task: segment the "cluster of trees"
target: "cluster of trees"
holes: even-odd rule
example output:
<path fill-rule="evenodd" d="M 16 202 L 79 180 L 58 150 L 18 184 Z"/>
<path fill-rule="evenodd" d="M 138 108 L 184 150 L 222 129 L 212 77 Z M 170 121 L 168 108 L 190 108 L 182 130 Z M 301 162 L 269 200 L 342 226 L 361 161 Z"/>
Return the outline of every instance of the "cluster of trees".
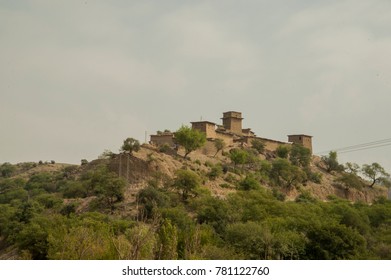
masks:
<path fill-rule="evenodd" d="M 210 191 L 202 186 L 203 178 L 196 172 L 180 168 L 172 180 L 152 180 L 137 195 L 137 209 L 134 215 L 126 211 L 119 211 L 124 194 L 124 182 L 102 165 L 85 169 L 76 177 L 69 166 L 57 174 L 37 173 L 27 180 L 19 178 L 5 178 L 0 181 L 0 236 L 7 245 L 18 250 L 20 258 L 31 259 L 389 259 L 391 255 L 391 202 L 381 199 L 370 206 L 332 198 L 329 203 L 319 201 L 305 193 L 295 202 L 281 202 L 277 194 L 262 187 L 256 173 L 243 174 L 242 178 L 233 183 L 238 190 L 222 200 L 211 195 Z M 83 202 L 86 197 L 93 200 L 83 209 Z M 276 166 L 271 166 L 271 170 L 276 170 Z M 280 162 L 287 159 L 275 159 Z"/>
<path fill-rule="evenodd" d="M 343 165 L 338 162 L 337 153 L 334 151 L 330 151 L 328 156 L 323 156 L 322 161 L 326 168 L 327 172 L 336 172 L 341 174 L 336 181 L 342 183 L 347 189 L 352 188 L 361 189 L 365 187 L 365 183 L 362 178 L 369 180 L 371 182 L 366 186 L 373 188 L 375 184 L 381 184 L 387 187 L 391 187 L 391 181 L 390 174 L 385 171 L 385 170 L 379 163 L 365 164 L 361 167 L 357 164 L 348 162 L 344 165 Z"/>
<path fill-rule="evenodd" d="M 15 171 L 13 164 L 0 165 L 0 237 L 2 250 L 17 251 L 19 258 L 26 259 L 391 259 L 391 202 L 381 197 L 371 205 L 356 203 L 330 196 L 327 203 L 318 200 L 309 193 L 301 190 L 300 186 L 309 180 L 320 183 L 321 175 L 310 168 L 311 154 L 309 150 L 299 145 L 278 147 L 273 160 L 261 160 L 259 154 L 264 152 L 263 142 L 254 142 L 251 148 L 236 148 L 224 153 L 228 160 L 216 164 L 205 162 L 205 167 L 197 170 L 188 160 L 172 179 L 157 171 L 150 178 L 146 187 L 136 193 L 134 202 L 125 201 L 125 181 L 103 165 L 89 164 L 85 159 L 81 167 L 69 166 L 56 173 L 40 172 L 27 178 L 12 176 Z M 340 172 L 338 179 L 341 184 L 358 184 L 355 180 L 360 172 L 368 175 L 374 185 L 389 175 L 377 164 L 359 166 L 349 163 L 341 170 L 336 155 L 331 154 L 322 160 L 330 172 Z M 186 149 L 184 157 L 205 143 L 204 134 L 182 127 L 175 134 L 179 144 Z M 236 189 L 223 199 L 212 195 L 210 190 L 204 187 L 206 180 L 215 180 L 220 177 L 225 181 L 224 187 Z M 138 140 L 127 138 L 121 147 L 121 151 L 131 153 L 141 149 Z M 283 190 L 290 190 L 295 187 L 300 194 L 295 201 L 284 201 Z M 215 141 L 216 154 L 225 148 L 224 142 Z M 114 154 L 108 152 L 104 157 L 110 159 Z"/>
<path fill-rule="evenodd" d="M 258 178 L 259 181 L 269 185 L 273 185 L 279 187 L 289 190 L 299 186 L 310 180 L 317 183 L 321 183 L 321 174 L 319 173 L 312 172 L 310 166 L 311 158 L 311 154 L 310 150 L 300 145 L 284 146 L 277 147 L 276 158 L 272 160 L 260 160 L 259 153 L 263 152 L 263 145 L 257 146 L 257 143 L 253 143 L 256 145 L 249 148 L 239 148 L 231 149 L 229 155 L 231 161 L 235 167 L 240 166 L 245 169 L 247 173 L 251 172 L 252 176 Z"/>

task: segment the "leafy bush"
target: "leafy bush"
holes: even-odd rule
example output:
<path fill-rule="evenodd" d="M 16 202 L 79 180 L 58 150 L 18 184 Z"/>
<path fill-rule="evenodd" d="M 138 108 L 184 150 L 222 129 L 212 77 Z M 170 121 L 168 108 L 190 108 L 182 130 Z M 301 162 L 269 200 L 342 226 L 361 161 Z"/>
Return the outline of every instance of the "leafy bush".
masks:
<path fill-rule="evenodd" d="M 279 159 L 274 160 L 272 164 L 272 168 L 270 172 L 270 176 L 274 183 L 280 186 L 285 188 L 290 189 L 304 182 L 307 178 L 305 172 L 297 166 L 293 165 L 287 160 L 282 158 L 277 158 Z"/>
<path fill-rule="evenodd" d="M 261 186 L 259 182 L 255 176 L 251 174 L 248 174 L 243 180 L 239 182 L 239 186 L 238 186 L 240 190 L 244 190 L 247 191 L 252 190 L 256 190 L 260 189 Z"/>
<path fill-rule="evenodd" d="M 6 177 L 11 177 L 14 173 L 16 171 L 16 167 L 13 165 L 7 162 L 0 165 L 0 175 L 3 177 L 8 178 Z"/>
<path fill-rule="evenodd" d="M 202 200 L 201 204 L 198 208 L 197 219 L 199 223 L 206 223 L 210 225 L 214 228 L 216 232 L 221 233 L 223 232 L 225 228 L 229 221 L 228 206 L 226 202 L 217 198 L 209 197 Z"/>
<path fill-rule="evenodd" d="M 258 153 L 263 153 L 265 148 L 265 143 L 262 141 L 258 139 L 253 139 L 251 142 L 252 147 L 256 150 L 257 150 Z"/>
<path fill-rule="evenodd" d="M 230 150 L 230 157 L 231 161 L 235 164 L 235 166 L 239 164 L 243 164 L 242 165 L 246 163 L 249 156 L 248 152 L 246 150 L 242 149 L 235 148 L 235 149 Z"/>
<path fill-rule="evenodd" d="M 223 150 L 224 149 L 226 145 L 224 141 L 225 140 L 219 139 L 215 139 L 214 144 L 214 145 L 216 149 L 216 154 L 215 152 L 214 157 L 218 154 L 218 152 Z"/>
<path fill-rule="evenodd" d="M 305 171 L 307 175 L 308 180 L 309 180 L 315 183 L 320 184 L 322 181 L 322 174 L 318 172 L 313 172 L 309 169 L 306 169 Z"/>
<path fill-rule="evenodd" d="M 81 183 L 82 182 L 74 181 L 66 181 L 65 185 L 62 188 L 63 196 L 66 198 L 83 198 L 87 197 L 88 193 L 86 186 Z"/>
<path fill-rule="evenodd" d="M 0 204 L 7 204 L 12 202 L 16 200 L 23 201 L 27 201 L 28 197 L 28 192 L 22 188 L 11 188 L 0 192 Z"/>
<path fill-rule="evenodd" d="M 159 147 L 159 152 L 166 153 L 172 152 L 170 151 L 172 150 L 169 144 L 166 143 L 160 146 Z"/>
<path fill-rule="evenodd" d="M 44 190 L 48 192 L 55 192 L 56 188 L 55 179 L 52 174 L 45 172 L 44 172 L 32 175 L 26 184 L 25 189 L 30 191 L 35 190 L 40 190 L 38 189 Z"/>
<path fill-rule="evenodd" d="M 122 146 L 121 147 L 121 151 L 125 152 L 129 152 L 131 154 L 140 150 L 140 145 L 139 141 L 133 138 L 129 138 L 125 139 Z"/>
<path fill-rule="evenodd" d="M 216 164 L 211 167 L 211 169 L 207 175 L 210 178 L 208 179 L 214 180 L 218 177 L 222 175 L 223 173 L 223 169 L 221 165 L 220 164 Z"/>
<path fill-rule="evenodd" d="M 157 209 L 157 208 L 161 208 L 169 206 L 170 202 L 170 199 L 165 192 L 157 188 L 150 186 L 149 186 L 139 191 L 139 192 L 137 196 L 138 198 L 138 203 L 140 203 L 142 207 L 140 210 L 139 214 L 141 217 L 145 217 L 149 219 L 153 217 L 153 211 Z"/>
<path fill-rule="evenodd" d="M 174 187 L 181 193 L 182 197 L 183 200 L 187 200 L 190 195 L 194 193 L 195 189 L 200 186 L 201 182 L 201 178 L 195 173 L 193 171 L 185 170 L 179 170 L 176 172 L 176 176 L 173 183 Z"/>
<path fill-rule="evenodd" d="M 286 194 L 285 194 L 279 190 L 275 188 L 273 188 L 272 193 L 275 198 L 280 201 L 285 201 L 286 197 Z"/>
<path fill-rule="evenodd" d="M 46 208 L 50 209 L 59 207 L 62 205 L 63 201 L 62 199 L 52 194 L 42 194 L 38 196 L 34 199 L 37 201 Z"/>
<path fill-rule="evenodd" d="M 282 158 L 287 159 L 289 155 L 290 149 L 290 147 L 286 145 L 281 145 L 277 147 L 276 152 L 277 156 L 280 158 Z"/>
<path fill-rule="evenodd" d="M 337 157 L 337 153 L 334 151 L 330 151 L 329 154 L 329 156 L 324 156 L 322 157 L 322 161 L 325 163 L 327 172 L 335 171 L 340 172 L 344 170 L 344 166 L 338 163 Z"/>
<path fill-rule="evenodd" d="M 336 182 L 341 183 L 344 187 L 348 189 L 352 188 L 356 189 L 361 190 L 365 185 L 361 179 L 356 175 L 353 173 L 345 173 L 343 174 L 335 180 Z"/>
<path fill-rule="evenodd" d="M 308 167 L 311 161 L 311 151 L 307 148 L 301 145 L 293 144 L 291 149 L 290 152 L 290 157 L 289 157 L 292 164 L 302 167 Z"/>
<path fill-rule="evenodd" d="M 296 199 L 295 201 L 299 203 L 313 203 L 317 201 L 312 195 L 309 191 L 302 191 Z"/>

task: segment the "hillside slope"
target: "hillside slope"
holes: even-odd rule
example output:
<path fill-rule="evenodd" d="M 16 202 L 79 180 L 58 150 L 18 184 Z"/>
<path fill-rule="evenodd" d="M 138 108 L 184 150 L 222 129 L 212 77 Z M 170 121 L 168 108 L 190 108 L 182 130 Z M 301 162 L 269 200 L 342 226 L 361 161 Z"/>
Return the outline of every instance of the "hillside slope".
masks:
<path fill-rule="evenodd" d="M 144 144 L 140 150 L 131 154 L 110 154 L 105 157 L 78 165 L 22 163 L 12 167 L 6 178 L 0 178 L 0 259 L 391 259 L 391 202 L 386 199 L 387 189 L 379 184 L 372 187 L 358 176 L 343 172 L 327 172 L 324 163 L 319 157 L 312 157 L 310 162 L 301 165 L 292 158 L 279 158 L 275 152 L 268 151 L 256 152 L 248 147 L 233 145 L 216 154 L 212 144 L 191 153 L 187 159 L 183 158 L 184 152 Z M 246 160 L 234 162 L 233 153 L 244 153 Z"/>

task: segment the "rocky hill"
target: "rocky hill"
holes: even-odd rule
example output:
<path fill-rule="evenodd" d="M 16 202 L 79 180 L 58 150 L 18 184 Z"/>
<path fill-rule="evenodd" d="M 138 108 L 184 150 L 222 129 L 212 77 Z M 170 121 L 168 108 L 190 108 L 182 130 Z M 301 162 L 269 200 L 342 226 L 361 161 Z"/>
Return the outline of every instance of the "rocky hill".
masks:
<path fill-rule="evenodd" d="M 217 153 L 213 143 L 209 142 L 204 147 L 192 152 L 184 159 L 184 150 L 144 145 L 132 153 L 110 153 L 90 162 L 83 160 L 81 165 L 50 163 L 22 163 L 15 165 L 3 164 L 0 180 L 0 259 L 244 259 L 389 259 L 391 255 L 391 203 L 387 199 L 387 188 L 378 183 L 373 186 L 356 174 L 354 170 L 343 171 L 337 163 L 333 171 L 324 159 L 314 156 L 307 158 L 306 153 L 300 154 L 300 147 L 296 152 L 282 153 L 265 150 L 258 151 L 239 144 L 230 145 Z"/>
<path fill-rule="evenodd" d="M 256 167 L 249 165 L 234 169 L 229 154 L 229 150 L 236 147 L 230 147 L 215 157 L 213 149 L 200 149 L 189 154 L 189 158 L 185 160 L 183 157 L 184 152 L 180 150 L 177 153 L 171 150 L 165 153 L 158 150 L 160 148 L 150 145 L 143 145 L 139 151 L 129 155 L 115 155 L 110 159 L 106 159 L 111 171 L 121 175 L 128 180 L 129 186 L 129 190 L 135 190 L 147 186 L 149 181 L 158 173 L 168 178 L 173 179 L 177 170 L 182 169 L 189 169 L 199 174 L 203 177 L 203 186 L 211 191 L 213 195 L 220 198 L 224 198 L 229 193 L 235 192 L 237 188 L 236 184 L 243 178 L 250 173 L 257 173 L 263 167 Z M 348 187 L 337 180 L 342 176 L 343 172 L 327 172 L 325 166 L 320 157 L 316 156 L 312 156 L 311 162 L 309 168 L 312 173 L 320 174 L 320 181 L 314 182 L 310 180 L 306 180 L 294 188 L 287 189 L 282 187 L 277 186 L 269 181 L 260 179 L 261 185 L 270 190 L 276 189 L 284 194 L 286 200 L 290 201 L 294 200 L 303 193 L 309 193 L 315 198 L 322 201 L 326 201 L 334 196 L 354 202 L 359 202 L 370 203 L 382 196 L 387 197 L 387 188 L 378 184 L 372 188 L 368 187 L 371 184 L 360 177 L 362 184 L 361 188 Z M 272 162 L 277 156 L 271 151 L 258 154 L 258 160 Z M 225 171 L 212 178 L 208 175 L 216 165 L 227 167 Z"/>

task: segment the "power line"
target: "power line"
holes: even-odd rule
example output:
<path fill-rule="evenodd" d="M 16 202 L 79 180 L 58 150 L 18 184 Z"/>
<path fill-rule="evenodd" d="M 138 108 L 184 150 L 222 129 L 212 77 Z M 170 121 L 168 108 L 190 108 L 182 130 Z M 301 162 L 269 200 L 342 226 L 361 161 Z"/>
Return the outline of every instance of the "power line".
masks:
<path fill-rule="evenodd" d="M 391 145 L 391 138 L 386 139 L 380 140 L 361 144 L 349 146 L 341 148 L 333 149 L 325 151 L 319 152 L 316 154 L 325 154 L 330 152 L 331 151 L 335 151 L 341 153 L 346 153 L 364 150 L 370 149 L 387 146 Z"/>
<path fill-rule="evenodd" d="M 366 143 L 362 144 L 355 145 L 342 148 L 337 149 L 335 149 L 340 151 L 345 150 L 349 150 L 351 149 L 364 147 L 371 146 L 379 144 L 388 143 L 386 142 L 391 142 L 391 138 L 388 139 L 380 140 Z"/>
<path fill-rule="evenodd" d="M 380 145 L 376 145 L 368 147 L 361 148 L 349 150 L 343 151 L 338 152 L 340 153 L 346 153 L 358 151 L 372 149 L 386 146 L 390 146 L 391 144 L 391 143 L 387 143 L 387 144 Z"/>

